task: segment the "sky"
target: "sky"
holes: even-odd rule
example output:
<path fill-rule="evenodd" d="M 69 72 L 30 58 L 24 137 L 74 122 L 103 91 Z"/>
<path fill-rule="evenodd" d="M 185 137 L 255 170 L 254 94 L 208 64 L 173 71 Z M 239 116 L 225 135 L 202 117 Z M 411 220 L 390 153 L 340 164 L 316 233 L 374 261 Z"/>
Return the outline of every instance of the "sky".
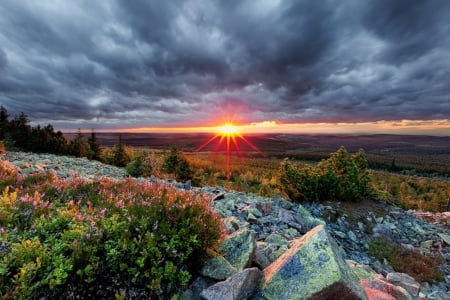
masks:
<path fill-rule="evenodd" d="M 156 131 L 171 128 L 188 128 L 200 129 L 230 120 L 241 125 L 248 131 L 269 132 L 375 132 L 450 135 L 450 2 L 446 0 L 365 0 L 281 1 L 257 0 L 221 1 L 215 0 L 169 1 L 136 0 L 130 1 L 55 1 L 1 0 L 0 5 L 0 102 L 13 117 L 23 111 L 34 124 L 51 124 L 59 130 L 68 131 L 78 129 Z"/>

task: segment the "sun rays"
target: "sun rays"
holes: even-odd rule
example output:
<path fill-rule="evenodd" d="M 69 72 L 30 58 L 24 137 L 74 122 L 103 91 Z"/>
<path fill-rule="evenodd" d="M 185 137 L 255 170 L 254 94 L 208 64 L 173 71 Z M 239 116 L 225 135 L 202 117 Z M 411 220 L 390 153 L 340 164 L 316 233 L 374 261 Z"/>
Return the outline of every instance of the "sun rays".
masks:
<path fill-rule="evenodd" d="M 216 127 L 216 134 L 206 142 L 197 149 L 197 151 L 200 151 L 207 147 L 207 146 L 216 142 L 214 147 L 213 154 L 216 154 L 221 151 L 222 148 L 224 148 L 226 160 L 226 175 L 229 180 L 230 176 L 230 162 L 233 149 L 239 158 L 243 158 L 242 150 L 238 142 L 242 142 L 261 155 L 265 156 L 260 150 L 244 137 L 238 125 L 236 125 L 230 122 L 228 122 Z"/>

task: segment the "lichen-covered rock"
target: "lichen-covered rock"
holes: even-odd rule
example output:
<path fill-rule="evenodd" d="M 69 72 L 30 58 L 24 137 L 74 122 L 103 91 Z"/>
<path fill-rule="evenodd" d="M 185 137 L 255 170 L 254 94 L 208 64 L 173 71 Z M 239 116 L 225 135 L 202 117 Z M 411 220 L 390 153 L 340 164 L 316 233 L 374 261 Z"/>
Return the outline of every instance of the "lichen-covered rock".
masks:
<path fill-rule="evenodd" d="M 367 265 L 365 265 L 359 264 L 354 261 L 350 260 L 346 260 L 347 263 L 350 267 L 353 272 L 359 280 L 366 279 L 373 279 L 382 277 L 383 276 L 377 273 Z"/>
<path fill-rule="evenodd" d="M 224 280 L 237 272 L 237 271 L 225 258 L 221 256 L 217 256 L 206 261 L 200 270 L 200 274 L 203 276 L 218 280 Z"/>
<path fill-rule="evenodd" d="M 318 225 L 302 237 L 293 241 L 290 249 L 264 270 L 265 279 L 259 295 L 266 299 L 344 299 L 366 299 L 366 295 L 360 285 L 358 280 L 344 260 L 342 252 L 326 231 L 323 225 Z"/>
<path fill-rule="evenodd" d="M 260 285 L 263 278 L 263 272 L 256 268 L 249 268 L 251 269 L 246 269 L 232 276 L 225 281 L 219 282 L 202 291 L 201 297 L 207 300 L 245 300 L 252 296 Z"/>
<path fill-rule="evenodd" d="M 243 229 L 233 233 L 225 238 L 223 242 L 219 246 L 219 250 L 224 256 L 227 261 L 239 271 L 249 266 L 250 266 L 256 247 L 255 232 L 247 229 Z"/>

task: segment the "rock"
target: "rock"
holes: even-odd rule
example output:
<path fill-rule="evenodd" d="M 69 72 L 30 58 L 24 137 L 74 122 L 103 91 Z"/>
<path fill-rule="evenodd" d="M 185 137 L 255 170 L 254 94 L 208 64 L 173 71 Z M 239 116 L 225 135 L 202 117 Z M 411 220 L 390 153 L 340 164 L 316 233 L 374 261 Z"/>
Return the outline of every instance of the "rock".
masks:
<path fill-rule="evenodd" d="M 185 300 L 200 300 L 202 299 L 200 295 L 203 290 L 207 289 L 207 288 L 215 283 L 213 280 L 207 278 L 201 277 L 197 277 L 194 281 L 184 293 L 183 292 L 182 299 Z"/>
<path fill-rule="evenodd" d="M 340 231 L 334 231 L 334 234 L 338 237 L 342 239 L 345 239 L 347 237 L 345 233 Z"/>
<path fill-rule="evenodd" d="M 386 277 L 387 281 L 395 285 L 400 286 L 406 289 L 410 294 L 414 296 L 418 296 L 419 292 L 420 292 L 421 286 L 415 279 L 407 274 L 403 273 L 400 273 L 394 272 L 392 273 L 388 273 Z"/>
<path fill-rule="evenodd" d="M 221 256 L 217 256 L 206 261 L 200 270 L 200 274 L 203 276 L 218 280 L 224 280 L 237 272 L 237 271 L 225 258 Z"/>
<path fill-rule="evenodd" d="M 368 266 L 366 265 L 359 264 L 354 261 L 350 260 L 346 260 L 347 263 L 350 267 L 353 272 L 359 280 L 364 279 L 371 279 L 383 277 L 380 275 Z"/>
<path fill-rule="evenodd" d="M 247 222 L 249 222 L 251 224 L 256 224 L 258 220 L 256 216 L 250 212 L 249 211 L 247 218 Z"/>
<path fill-rule="evenodd" d="M 349 239 L 354 242 L 357 242 L 357 238 L 354 232 L 352 231 L 348 231 L 347 236 L 348 234 Z"/>
<path fill-rule="evenodd" d="M 229 261 L 238 271 L 242 270 L 250 265 L 256 248 L 255 232 L 247 229 L 241 229 L 226 237 L 223 242 L 219 246 L 219 251 L 224 255 L 225 259 Z"/>
<path fill-rule="evenodd" d="M 448 234 L 442 233 L 438 233 L 439 236 L 442 240 L 444 242 L 448 245 L 450 246 L 450 235 Z"/>
<path fill-rule="evenodd" d="M 187 180 L 184 184 L 184 189 L 186 190 L 190 190 L 191 188 L 191 180 Z"/>
<path fill-rule="evenodd" d="M 232 233 L 236 231 L 240 228 L 238 220 L 234 217 L 228 217 L 221 220 L 222 224 L 228 232 L 228 233 Z"/>
<path fill-rule="evenodd" d="M 289 243 L 287 239 L 282 236 L 278 234 L 273 233 L 269 235 L 265 240 L 266 243 L 270 243 L 275 245 L 277 246 L 281 246 L 286 245 L 286 247 Z"/>
<path fill-rule="evenodd" d="M 323 225 L 318 225 L 302 237 L 293 241 L 290 249 L 281 256 L 264 270 L 265 278 L 261 291 L 261 296 L 267 299 L 339 299 L 339 296 L 346 295 L 346 299 L 367 299 L 361 287 L 358 280 L 344 260 L 342 252 L 326 231 Z"/>
<path fill-rule="evenodd" d="M 263 269 L 270 265 L 273 261 L 270 260 L 270 254 L 276 251 L 276 246 L 263 242 L 257 242 L 257 247 L 255 251 L 253 262 Z"/>
<path fill-rule="evenodd" d="M 212 200 L 213 201 L 221 200 L 225 198 L 225 193 L 220 193 L 215 196 L 214 197 Z"/>
<path fill-rule="evenodd" d="M 398 300 L 412 300 L 411 295 L 403 288 L 399 286 L 396 286 L 383 280 L 379 278 L 374 279 L 365 279 L 361 280 L 361 285 L 364 289 L 369 300 L 395 299 Z"/>
<path fill-rule="evenodd" d="M 201 297 L 207 300 L 243 300 L 247 299 L 253 295 L 259 286 L 263 278 L 263 272 L 256 268 L 249 268 L 251 269 L 246 269 L 232 276 L 226 280 L 215 284 L 202 291 Z"/>

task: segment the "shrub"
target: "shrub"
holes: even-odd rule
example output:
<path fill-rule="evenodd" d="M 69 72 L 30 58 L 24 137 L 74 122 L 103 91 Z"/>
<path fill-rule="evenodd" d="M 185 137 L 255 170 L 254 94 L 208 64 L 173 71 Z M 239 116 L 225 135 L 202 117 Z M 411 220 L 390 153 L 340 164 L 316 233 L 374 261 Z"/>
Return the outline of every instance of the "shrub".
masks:
<path fill-rule="evenodd" d="M 355 201 L 360 201 L 371 194 L 369 186 L 370 178 L 367 169 L 367 161 L 362 150 L 351 156 L 349 154 L 343 146 L 336 152 L 331 154 L 330 158 L 322 161 L 316 166 L 312 166 L 295 164 L 286 159 L 281 163 L 280 170 L 280 183 L 285 194 L 292 200 L 305 200 L 303 199 L 315 200 L 336 199 L 344 201 L 348 200 Z"/>
<path fill-rule="evenodd" d="M 163 165 L 163 170 L 168 173 L 174 174 L 177 180 L 183 181 L 192 178 L 193 173 L 186 159 L 183 155 L 179 150 L 175 148 L 171 148 L 169 154 L 165 159 Z"/>
<path fill-rule="evenodd" d="M 149 155 L 142 154 L 137 156 L 131 162 L 127 164 L 126 169 L 129 175 L 133 176 L 134 177 L 148 177 L 152 175 L 152 169 L 153 171 L 152 162 Z"/>
<path fill-rule="evenodd" d="M 444 278 L 443 272 L 439 268 L 442 262 L 442 257 L 424 255 L 415 250 L 408 250 L 393 242 L 383 237 L 377 237 L 369 242 L 369 247 L 368 254 L 375 257 L 381 261 L 386 259 L 395 271 L 408 274 L 421 282 L 431 282 L 442 281 Z"/>
<path fill-rule="evenodd" d="M 221 236 L 220 218 L 211 210 L 209 200 L 201 194 L 181 191 L 164 186 L 150 183 L 139 183 L 131 179 L 119 182 L 108 179 L 89 181 L 76 178 L 72 181 L 51 177 L 40 180 L 34 193 L 30 193 L 34 187 L 25 187 L 27 191 L 19 189 L 13 192 L 6 188 L 0 198 L 0 222 L 2 240 L 0 262 L 0 298 L 67 298 L 73 293 L 86 298 L 88 291 L 103 291 L 106 298 L 113 298 L 117 290 L 129 297 L 138 290 L 142 298 L 167 298 L 188 283 L 195 266 L 195 261 L 206 248 L 214 246 Z M 112 288 L 105 292 L 105 286 Z"/>

